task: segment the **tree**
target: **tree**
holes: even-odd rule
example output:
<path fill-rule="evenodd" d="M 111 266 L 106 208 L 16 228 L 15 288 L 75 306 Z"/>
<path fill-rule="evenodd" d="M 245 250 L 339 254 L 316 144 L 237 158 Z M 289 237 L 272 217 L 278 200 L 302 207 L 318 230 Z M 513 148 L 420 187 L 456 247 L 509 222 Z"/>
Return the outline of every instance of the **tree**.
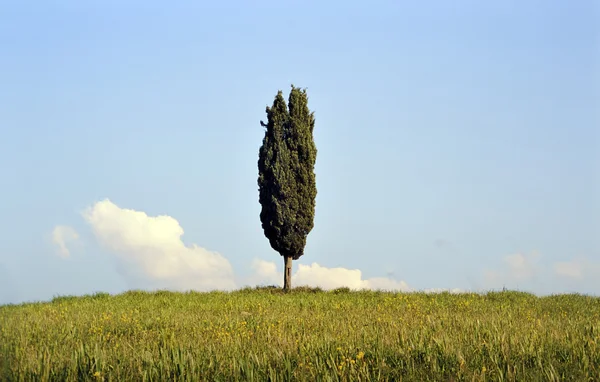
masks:
<path fill-rule="evenodd" d="M 262 145 L 259 151 L 258 170 L 259 201 L 262 207 L 260 215 L 263 230 L 272 248 L 284 258 L 284 290 L 291 290 L 292 260 L 296 260 L 303 255 L 307 237 L 314 225 L 315 201 L 317 192 L 314 168 L 317 152 L 313 137 L 313 131 L 315 123 L 314 113 L 309 110 L 306 90 L 297 88 L 292 84 L 287 106 L 281 91 L 277 93 L 272 106 L 266 108 L 267 122 L 259 121 L 266 129 Z"/>

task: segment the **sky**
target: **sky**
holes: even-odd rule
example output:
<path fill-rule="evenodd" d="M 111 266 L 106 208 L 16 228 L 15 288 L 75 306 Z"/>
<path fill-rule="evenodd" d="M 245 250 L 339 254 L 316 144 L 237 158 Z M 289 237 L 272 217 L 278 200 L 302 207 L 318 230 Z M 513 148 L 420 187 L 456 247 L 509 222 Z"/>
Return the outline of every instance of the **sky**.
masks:
<path fill-rule="evenodd" d="M 317 196 L 315 222 L 303 257 L 294 262 L 293 285 L 417 291 L 483 292 L 505 288 L 540 294 L 576 292 L 600 296 L 600 5 L 595 0 L 387 1 L 124 1 L 9 1 L 0 3 L 0 304 L 47 300 L 59 295 L 80 295 L 102 291 L 116 294 L 130 289 L 227 290 L 256 285 L 282 285 L 283 260 L 264 237 L 259 218 L 257 159 L 265 129 L 259 125 L 279 89 L 287 96 L 292 84 L 306 89 L 315 118 Z"/>

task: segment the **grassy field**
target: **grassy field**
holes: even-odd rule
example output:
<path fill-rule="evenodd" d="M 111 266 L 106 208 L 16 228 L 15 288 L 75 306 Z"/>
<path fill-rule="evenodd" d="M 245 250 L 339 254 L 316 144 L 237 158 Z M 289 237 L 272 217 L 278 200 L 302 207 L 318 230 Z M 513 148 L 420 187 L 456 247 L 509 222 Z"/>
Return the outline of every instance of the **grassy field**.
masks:
<path fill-rule="evenodd" d="M 0 307 L 0 381 L 35 380 L 145 381 L 168 380 L 203 381 L 370 381 L 374 380 L 405 381 L 512 381 L 600 381 L 600 298 L 578 295 L 560 295 L 540 298 L 521 292 L 491 292 L 487 294 L 441 294 L 329 291 L 303 289 L 284 294 L 274 288 L 211 293 L 129 292 L 115 296 L 104 294 L 82 297 L 59 297 L 50 302 Z"/>

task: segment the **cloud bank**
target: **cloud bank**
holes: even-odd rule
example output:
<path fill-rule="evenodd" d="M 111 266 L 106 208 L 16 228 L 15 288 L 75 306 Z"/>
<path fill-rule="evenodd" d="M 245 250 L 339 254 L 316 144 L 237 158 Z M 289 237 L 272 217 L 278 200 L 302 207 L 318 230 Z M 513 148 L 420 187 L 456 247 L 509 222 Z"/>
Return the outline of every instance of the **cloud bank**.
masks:
<path fill-rule="evenodd" d="M 588 258 L 579 258 L 568 261 L 563 261 L 554 263 L 553 268 L 554 274 L 558 277 L 570 280 L 579 281 L 590 281 L 596 284 L 600 289 L 600 262 L 591 260 Z"/>
<path fill-rule="evenodd" d="M 486 270 L 484 273 L 484 279 L 486 285 L 495 287 L 515 284 L 521 282 L 527 281 L 535 277 L 540 271 L 540 263 L 539 265 L 540 255 L 536 251 L 529 254 L 518 253 L 507 255 L 503 259 L 501 268 L 493 270 Z"/>
<path fill-rule="evenodd" d="M 537 274 L 538 270 L 538 266 L 540 258 L 540 254 L 537 252 L 533 252 L 533 253 L 526 255 L 518 253 L 506 256 L 504 260 L 508 266 L 509 270 L 511 276 L 518 280 L 522 280 L 529 279 L 533 277 Z"/>
<path fill-rule="evenodd" d="M 91 205 L 82 214 L 98 242 L 114 259 L 117 269 L 128 283 L 130 287 L 144 289 L 195 290 L 201 291 L 218 290 L 233 290 L 244 286 L 267 285 L 283 286 L 283 275 L 274 261 L 254 259 L 251 265 L 251 274 L 241 282 L 236 276 L 228 259 L 220 254 L 196 245 L 185 245 L 181 239 L 184 231 L 177 220 L 169 216 L 149 216 L 144 212 L 120 207 L 107 199 Z M 538 288 L 545 283 L 555 289 L 560 286 L 571 288 L 586 284 L 594 290 L 600 287 L 600 264 L 583 259 L 549 263 L 544 263 L 538 252 L 512 254 L 504 257 L 501 266 L 496 269 L 485 271 L 483 289 L 487 290 L 505 287 L 509 289 Z M 355 290 L 367 289 L 397 291 L 414 291 L 406 282 L 389 277 L 379 277 L 365 278 L 360 270 L 340 267 L 328 268 L 317 263 L 305 264 L 295 261 L 292 279 L 293 286 L 319 287 L 326 290 L 345 287 Z M 70 255 L 69 246 L 78 240 L 79 236 L 75 230 L 67 226 L 57 226 L 51 235 L 61 257 L 66 258 Z M 445 292 L 460 293 L 465 290 L 456 289 L 424 289 L 429 293 Z"/>
<path fill-rule="evenodd" d="M 207 291 L 212 290 L 231 290 L 242 286 L 237 285 L 232 267 L 229 261 L 219 253 L 213 252 L 196 245 L 187 246 L 180 240 L 184 232 L 178 221 L 170 216 L 149 216 L 143 212 L 122 208 L 107 199 L 96 203 L 85 210 L 82 214 L 100 245 L 113 254 L 121 273 L 129 283 L 137 288 L 145 288 Z M 314 263 L 310 265 L 298 264 L 292 280 L 294 286 L 310 286 L 331 289 L 342 287 L 348 287 L 352 289 L 374 289 L 408 291 L 410 287 L 404 282 L 385 277 L 363 279 L 361 271 L 357 269 L 329 268 Z M 256 259 L 251 264 L 252 274 L 244 285 L 282 285 L 284 275 L 278 270 L 275 262 Z"/>
<path fill-rule="evenodd" d="M 68 226 L 58 225 L 53 230 L 51 236 L 52 241 L 56 247 L 58 255 L 63 258 L 66 258 L 70 257 L 70 251 L 69 246 L 75 242 L 79 239 L 79 235 L 73 228 Z"/>
<path fill-rule="evenodd" d="M 129 281 L 137 286 L 146 286 L 182 290 L 190 289 L 203 291 L 216 289 L 227 290 L 235 288 L 233 270 L 228 260 L 219 254 L 195 245 L 187 246 L 180 240 L 184 232 L 178 221 L 169 216 L 150 217 L 144 212 L 121 208 L 107 199 L 96 203 L 83 213 L 83 217 L 90 226 L 98 242 L 115 256 L 124 275 Z"/>
<path fill-rule="evenodd" d="M 354 290 L 368 289 L 379 290 L 402 291 L 409 291 L 410 289 L 406 282 L 400 281 L 385 277 L 377 277 L 363 280 L 362 273 L 359 269 L 348 269 L 340 267 L 332 268 L 323 267 L 317 263 L 313 263 L 309 265 L 298 264 L 296 272 L 292 276 L 292 286 L 302 286 L 319 287 L 325 290 L 329 290 L 342 287 L 347 287 Z M 279 272 L 275 263 L 267 261 L 255 259 L 252 266 L 255 273 L 253 280 L 256 284 L 276 285 L 283 286 L 283 273 Z"/>
<path fill-rule="evenodd" d="M 576 279 L 583 279 L 584 267 L 582 263 L 577 261 L 568 261 L 566 262 L 556 262 L 553 268 L 556 275 L 558 276 Z"/>
<path fill-rule="evenodd" d="M 509 289 L 520 289 L 527 285 L 530 290 L 533 285 L 537 285 L 536 289 L 543 287 L 549 290 L 572 290 L 578 286 L 584 286 L 588 289 L 598 290 L 600 286 L 600 263 L 585 258 L 573 259 L 566 261 L 544 262 L 540 253 L 534 251 L 528 254 L 516 253 L 504 257 L 502 267 L 494 271 L 487 270 L 484 274 L 484 282 L 486 286 L 495 289 L 502 287 Z"/>

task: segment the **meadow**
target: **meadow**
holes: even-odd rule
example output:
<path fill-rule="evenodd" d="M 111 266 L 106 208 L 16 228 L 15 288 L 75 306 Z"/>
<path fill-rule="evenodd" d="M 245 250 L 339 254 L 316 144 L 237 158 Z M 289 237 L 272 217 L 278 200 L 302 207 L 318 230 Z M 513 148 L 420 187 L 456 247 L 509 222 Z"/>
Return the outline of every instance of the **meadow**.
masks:
<path fill-rule="evenodd" d="M 287 294 L 276 288 L 255 288 L 232 292 L 190 293 L 132 291 L 113 296 L 101 293 L 80 297 L 58 297 L 49 302 L 0 306 L 0 381 L 129 381 L 422 381 L 600 381 L 600 298 L 574 294 L 539 297 L 521 292 L 508 291 L 479 294 L 435 294 L 337 290 L 324 292 L 318 289 L 298 288 Z"/>

